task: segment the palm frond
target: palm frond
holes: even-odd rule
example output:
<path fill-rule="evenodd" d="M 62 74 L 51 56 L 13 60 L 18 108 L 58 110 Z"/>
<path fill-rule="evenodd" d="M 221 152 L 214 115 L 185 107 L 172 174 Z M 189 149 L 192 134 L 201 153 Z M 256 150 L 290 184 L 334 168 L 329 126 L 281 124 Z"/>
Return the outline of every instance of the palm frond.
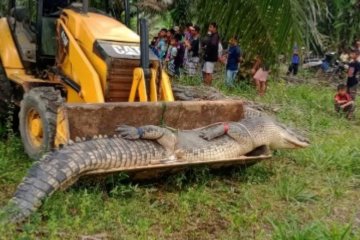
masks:
<path fill-rule="evenodd" d="M 260 54 L 267 57 L 274 58 L 279 54 L 285 51 L 291 51 L 295 43 L 299 45 L 306 44 L 307 40 L 314 44 L 322 44 L 323 37 L 317 30 L 317 25 L 321 6 L 318 0 L 254 0 L 250 1 L 246 0 L 198 0 L 199 18 L 200 22 L 205 23 L 210 21 L 216 21 L 219 25 L 219 29 L 223 37 L 226 39 L 236 34 L 240 39 L 242 48 L 251 56 L 256 54 Z"/>

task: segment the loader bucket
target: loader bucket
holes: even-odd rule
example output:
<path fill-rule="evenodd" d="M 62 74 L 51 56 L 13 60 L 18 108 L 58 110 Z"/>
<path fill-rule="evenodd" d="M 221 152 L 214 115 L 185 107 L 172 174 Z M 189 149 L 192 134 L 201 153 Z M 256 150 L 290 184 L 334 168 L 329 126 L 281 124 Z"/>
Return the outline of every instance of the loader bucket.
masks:
<path fill-rule="evenodd" d="M 90 138 L 94 136 L 105 135 L 110 136 L 115 134 L 115 129 L 122 124 L 138 127 L 146 125 L 156 125 L 165 126 L 177 129 L 188 130 L 199 128 L 218 122 L 239 121 L 244 117 L 243 101 L 196 101 L 194 102 L 166 102 L 153 103 L 149 102 L 143 103 L 126 103 L 84 104 L 67 104 L 62 107 L 60 115 L 64 115 L 67 121 L 68 129 L 66 129 L 70 140 L 76 140 L 76 138 Z"/>
<path fill-rule="evenodd" d="M 213 123 L 237 121 L 241 120 L 244 116 L 244 107 L 242 101 L 208 101 L 164 102 L 152 103 L 148 102 L 144 103 L 116 103 L 94 104 L 66 104 L 58 111 L 58 124 L 56 140 L 56 147 L 66 144 L 70 140 L 75 141 L 79 139 L 90 139 L 95 136 L 111 136 L 116 134 L 115 130 L 118 126 L 123 124 L 138 127 L 146 125 L 152 125 L 165 126 L 176 129 L 189 130 L 204 127 Z M 106 172 L 115 172 L 120 171 L 141 173 L 136 175 L 147 178 L 166 172 L 184 168 L 189 165 L 210 164 L 205 162 L 186 162 L 170 163 L 164 164 L 160 162 L 149 166 L 106 170 Z M 217 161 L 212 161 L 211 164 L 214 168 L 237 164 L 250 164 L 271 157 L 268 155 L 264 155 L 266 151 L 258 150 L 248 156 L 240 157 L 236 159 L 220 159 Z M 105 173 L 96 171 L 87 174 L 101 173 Z"/>

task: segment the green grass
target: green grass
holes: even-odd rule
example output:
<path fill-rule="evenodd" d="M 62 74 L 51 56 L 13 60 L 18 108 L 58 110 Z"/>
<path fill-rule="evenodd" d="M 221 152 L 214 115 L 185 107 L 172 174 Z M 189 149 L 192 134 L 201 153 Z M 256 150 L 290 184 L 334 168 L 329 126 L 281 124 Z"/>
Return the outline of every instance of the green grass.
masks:
<path fill-rule="evenodd" d="M 218 81 L 214 84 L 226 94 L 240 96 L 266 104 L 280 107 L 277 117 L 286 124 L 298 128 L 307 133 L 312 143 L 310 148 L 298 151 L 277 151 L 272 159 L 245 169 L 235 168 L 213 173 L 206 168 L 196 168 L 155 182 L 141 183 L 132 182 L 121 174 L 108 178 L 97 183 L 80 183 L 64 192 L 58 192 L 48 199 L 40 210 L 36 213 L 22 226 L 15 226 L 0 230 L 0 239 L 79 239 L 79 237 L 99 234 L 111 239 L 291 239 L 295 240 L 310 239 L 360 239 L 360 156 L 359 113 L 355 121 L 348 121 L 333 112 L 332 99 L 335 90 L 322 86 L 304 85 L 287 85 L 279 80 L 270 83 L 267 95 L 261 99 L 257 97 L 252 87 L 245 83 L 239 84 L 237 88 L 230 90 L 224 87 L 222 82 Z M 20 142 L 16 139 L 0 142 L 0 207 L 5 205 L 31 164 L 24 155 Z M 189 85 L 199 85 L 199 79 L 181 79 Z"/>

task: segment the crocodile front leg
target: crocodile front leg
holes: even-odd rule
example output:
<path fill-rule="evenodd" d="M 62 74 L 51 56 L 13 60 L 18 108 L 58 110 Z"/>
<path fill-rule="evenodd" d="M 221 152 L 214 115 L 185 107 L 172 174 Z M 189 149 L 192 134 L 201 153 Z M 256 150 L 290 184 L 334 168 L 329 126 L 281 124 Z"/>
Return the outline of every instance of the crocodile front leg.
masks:
<path fill-rule="evenodd" d="M 198 136 L 206 140 L 210 141 L 214 139 L 222 136 L 226 134 L 227 134 L 228 131 L 230 126 L 226 123 L 218 123 L 202 130 Z"/>
<path fill-rule="evenodd" d="M 204 139 L 210 141 L 216 138 L 221 137 L 225 135 L 229 136 L 237 142 L 245 149 L 253 147 L 253 137 L 251 133 L 244 124 L 233 122 L 229 123 L 221 123 L 210 126 L 204 129 L 200 132 L 199 136 Z"/>
<path fill-rule="evenodd" d="M 177 136 L 169 130 L 168 129 L 156 126 L 150 125 L 137 128 L 132 126 L 122 125 L 116 129 L 124 139 L 133 140 L 139 139 L 150 140 L 156 140 L 159 144 L 165 148 L 167 152 L 171 155 L 175 153 L 175 149 L 177 142 Z"/>

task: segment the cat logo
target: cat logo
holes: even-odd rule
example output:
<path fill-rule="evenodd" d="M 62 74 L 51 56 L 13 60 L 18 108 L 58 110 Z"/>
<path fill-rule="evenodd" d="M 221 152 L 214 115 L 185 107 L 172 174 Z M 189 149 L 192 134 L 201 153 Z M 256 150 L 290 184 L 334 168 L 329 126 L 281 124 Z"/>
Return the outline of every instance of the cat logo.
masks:
<path fill-rule="evenodd" d="M 116 45 L 112 45 L 113 50 L 118 54 L 120 55 L 131 56 L 140 56 L 140 50 L 139 46 L 130 46 Z"/>

